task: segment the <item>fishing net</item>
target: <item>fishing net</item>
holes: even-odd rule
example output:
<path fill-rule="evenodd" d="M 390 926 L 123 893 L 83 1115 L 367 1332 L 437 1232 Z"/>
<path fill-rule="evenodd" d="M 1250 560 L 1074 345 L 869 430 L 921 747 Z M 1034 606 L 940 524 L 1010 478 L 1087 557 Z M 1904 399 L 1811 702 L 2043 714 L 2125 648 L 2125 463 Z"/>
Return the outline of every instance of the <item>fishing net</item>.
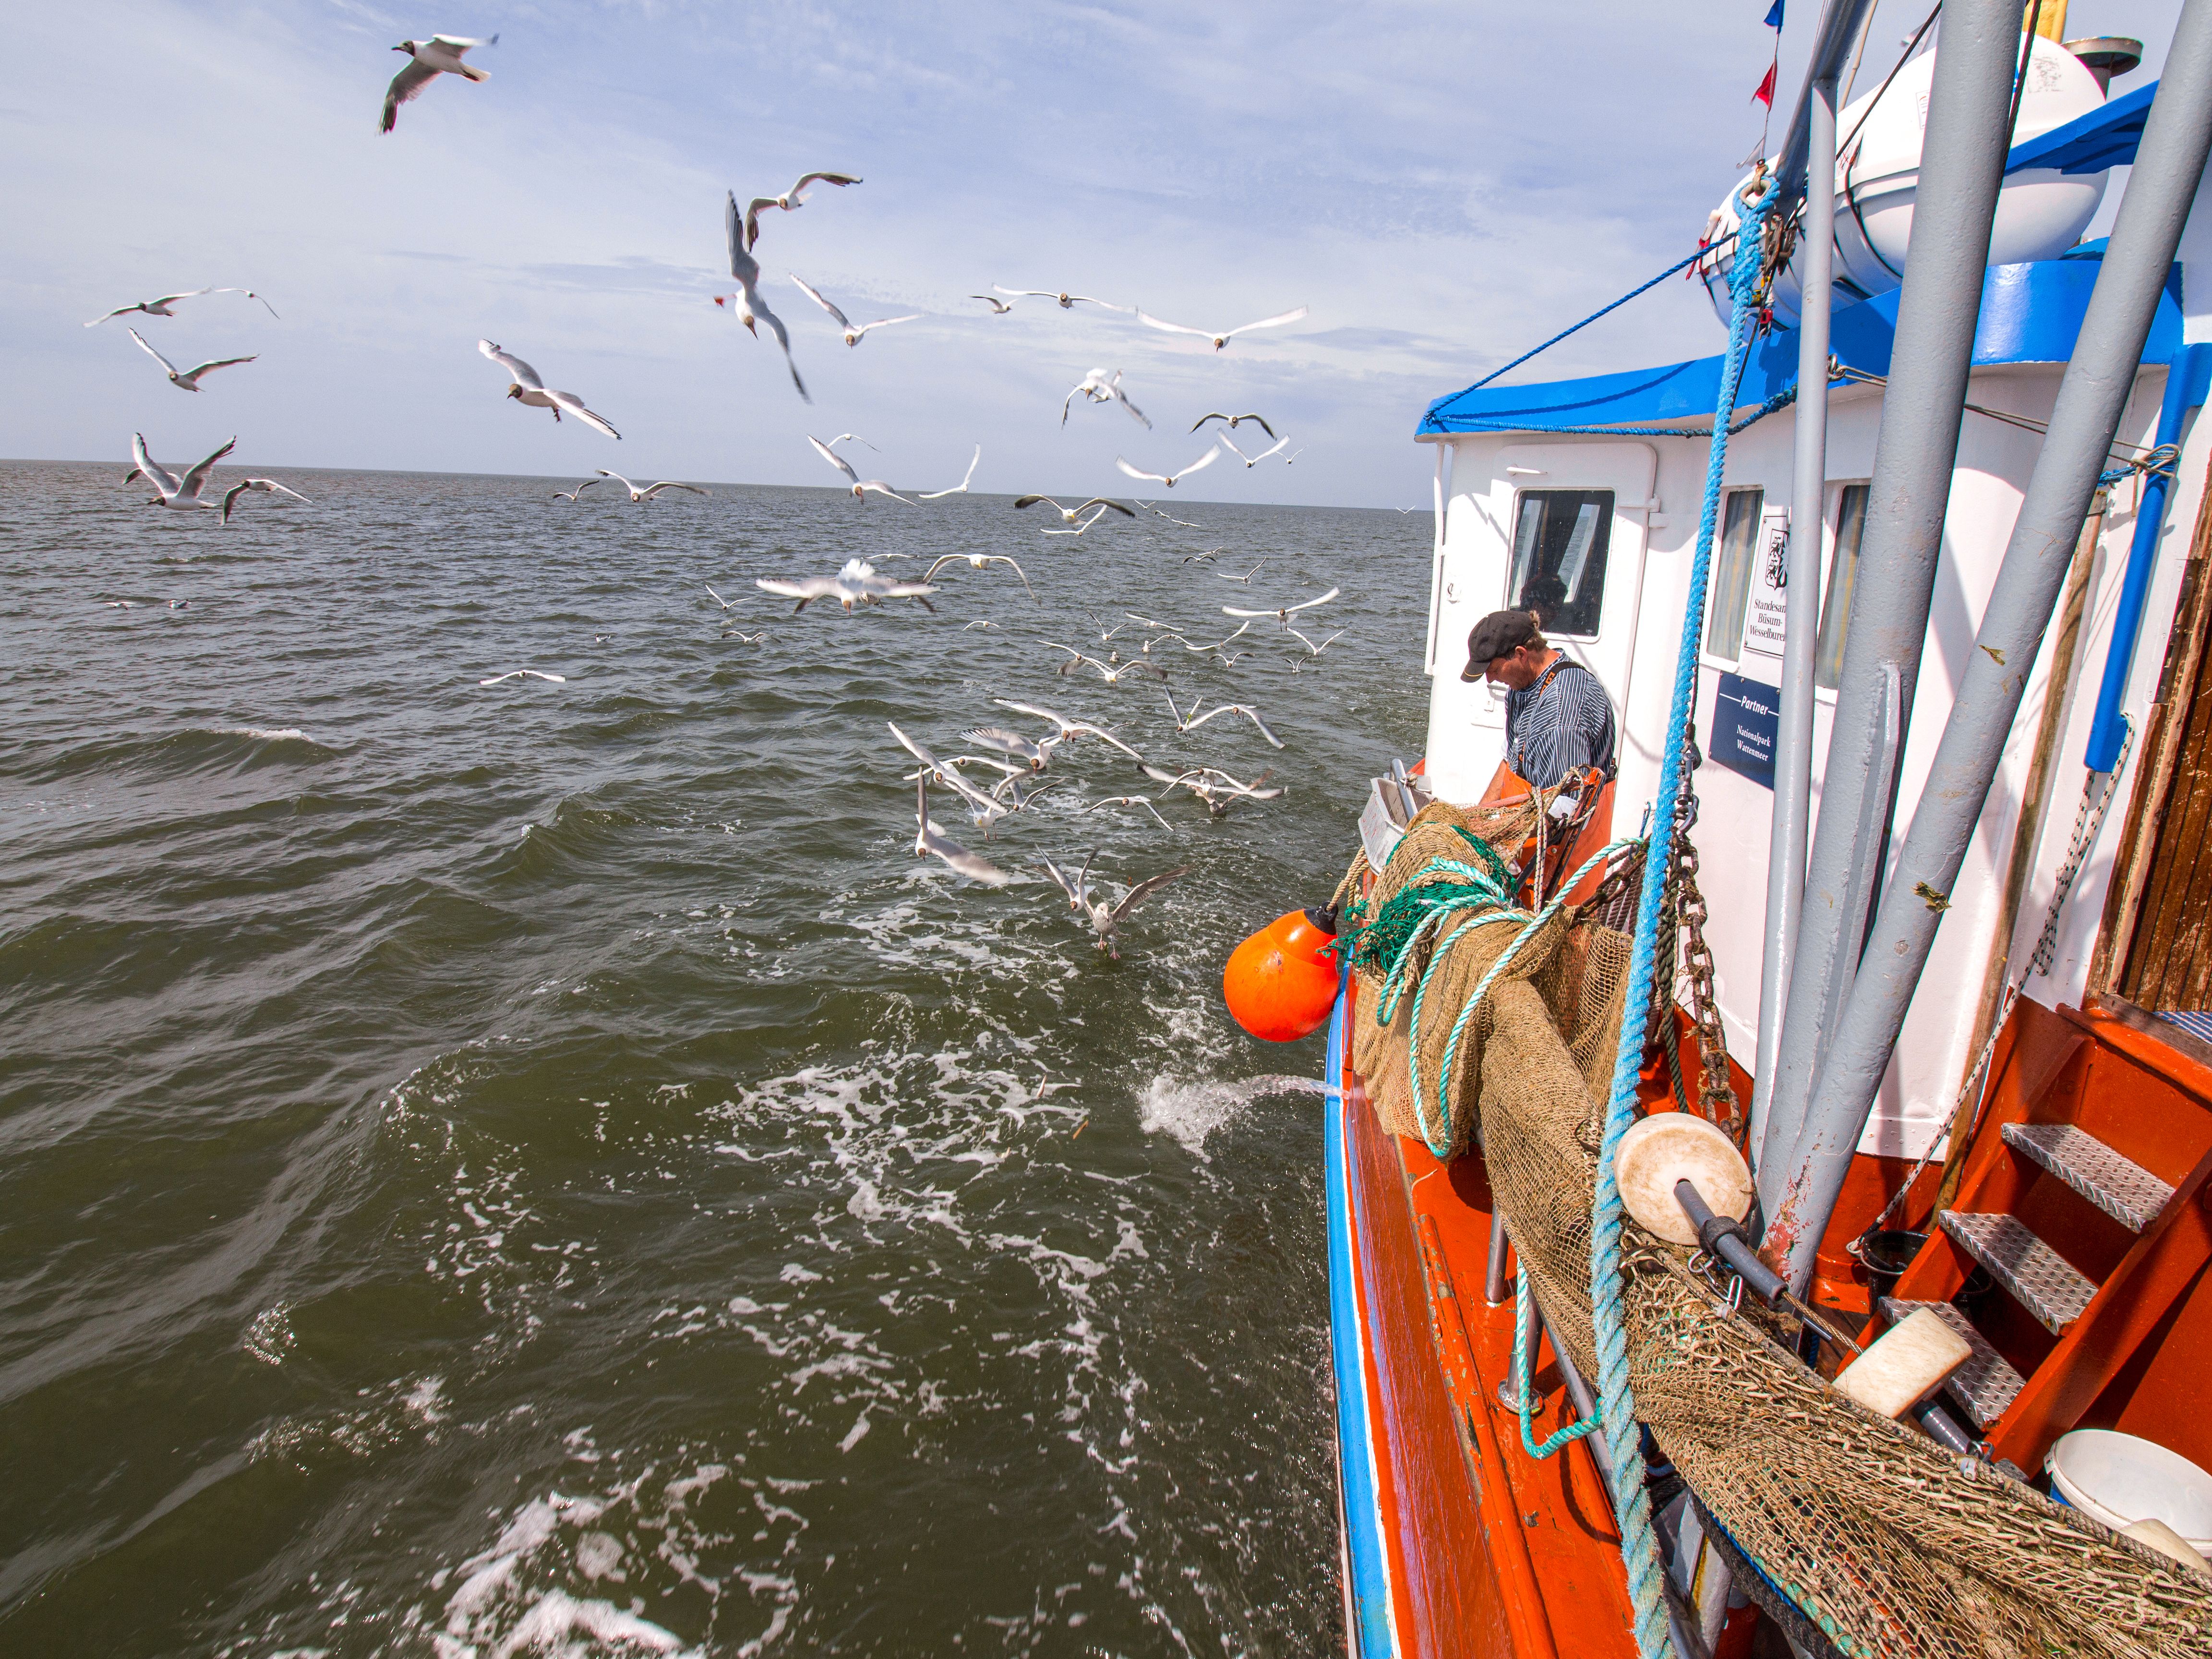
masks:
<path fill-rule="evenodd" d="M 1991 1659 L 2014 1655 L 2160 1656 L 2212 1653 L 2212 1582 L 1838 1395 L 1788 1351 L 1789 1333 L 1748 1307 L 1735 1314 L 1678 1252 L 1629 1221 L 1622 1256 L 1632 1385 L 1638 1413 L 1696 1495 L 1744 1554 L 1845 1654 L 1928 1659 Z M 1595 902 L 1540 930 L 1468 1017 L 1443 1087 L 1455 1150 L 1479 1138 L 1497 1201 L 1540 1304 L 1584 1376 L 1596 1376 L 1589 1272 L 1595 1166 L 1628 966 L 1615 878 Z M 1485 969 L 1528 923 L 1507 915 L 1478 925 L 1453 946 L 1434 976 L 1417 1045 L 1431 1127 L 1446 1036 Z M 1407 996 L 1386 1025 L 1376 1018 L 1380 980 L 1364 968 L 1354 1036 L 1358 1064 L 1382 1122 L 1395 1133 L 1422 1133 L 1408 1089 Z M 1375 916 L 1468 828 L 1468 815 L 1431 807 L 1377 877 L 1368 902 Z"/>

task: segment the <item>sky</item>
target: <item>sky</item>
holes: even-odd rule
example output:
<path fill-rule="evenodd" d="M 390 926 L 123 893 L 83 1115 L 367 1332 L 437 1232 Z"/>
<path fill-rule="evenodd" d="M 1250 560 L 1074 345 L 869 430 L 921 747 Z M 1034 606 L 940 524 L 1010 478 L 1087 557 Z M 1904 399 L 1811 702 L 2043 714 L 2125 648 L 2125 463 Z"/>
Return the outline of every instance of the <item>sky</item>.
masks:
<path fill-rule="evenodd" d="M 690 4 L 685 0 L 440 0 L 433 11 L 349 0 L 254 6 L 82 0 L 16 10 L 9 27 L 15 75 L 0 100 L 9 258 L 0 264 L 0 456 L 125 461 L 135 430 L 164 464 L 191 463 L 235 434 L 234 464 L 586 477 L 603 465 L 635 477 L 828 486 L 838 482 L 805 439 L 856 431 L 877 447 L 862 471 L 917 490 L 955 484 L 980 444 L 976 491 L 1128 494 L 1114 458 L 1171 472 L 1206 447 L 1188 429 L 1206 410 L 1264 412 L 1296 455 L 1247 470 L 1227 456 L 1176 489 L 1182 499 L 1425 507 L 1434 459 L 1411 438 L 1421 410 L 1680 258 L 1760 143 L 1765 112 L 1750 97 L 1777 49 L 1764 0 L 1504 5 L 1482 0 L 1251 3 Z M 1700 289 L 1670 282 L 1515 375 L 1546 379 L 1699 356 L 1725 343 Z M 757 253 L 815 401 L 799 401 L 776 350 L 710 301 L 730 283 L 721 230 L 724 193 L 771 195 L 816 167 L 864 179 L 766 220 Z M 1026 300 L 1004 317 L 969 297 L 994 285 L 1073 290 L 1211 328 L 1309 307 L 1307 319 L 1210 349 L 1115 314 Z M 472 55 L 488 82 L 441 77 L 380 137 L 377 119 L 401 39 L 498 34 Z M 618 427 L 620 441 L 514 403 L 477 339 L 496 341 Z M 2154 76 L 2179 0 L 2075 0 L 2067 33 L 2141 37 Z M 1932 0 L 1881 0 L 1857 90 L 1875 85 Z M 1770 147 L 1787 125 L 1820 8 L 1790 0 Z M 111 306 L 212 283 L 265 293 L 282 320 L 235 294 L 186 301 L 174 317 L 82 325 Z M 257 352 L 185 394 L 131 343 L 131 323 L 177 364 Z M 1115 405 L 1060 404 L 1089 369 L 1120 370 L 1151 431 Z M 855 319 L 922 313 L 848 349 L 793 271 Z"/>

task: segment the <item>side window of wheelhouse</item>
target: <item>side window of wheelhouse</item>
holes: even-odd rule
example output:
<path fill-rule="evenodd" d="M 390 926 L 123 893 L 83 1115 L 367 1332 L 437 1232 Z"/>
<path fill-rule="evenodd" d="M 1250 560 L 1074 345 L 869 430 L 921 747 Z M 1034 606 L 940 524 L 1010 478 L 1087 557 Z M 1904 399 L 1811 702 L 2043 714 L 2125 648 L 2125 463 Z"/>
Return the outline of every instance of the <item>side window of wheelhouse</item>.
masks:
<path fill-rule="evenodd" d="M 1832 561 L 1820 611 L 1816 654 L 1815 678 L 1818 687 L 1833 691 L 1839 684 L 1850 600 L 1865 526 L 1869 487 L 1866 483 L 1843 485 L 1838 496 Z"/>
<path fill-rule="evenodd" d="M 1610 490 L 1521 490 L 1517 499 L 1505 608 L 1533 611 L 1547 636 L 1595 638 L 1600 630 L 1614 495 Z"/>
<path fill-rule="evenodd" d="M 1713 569 L 1705 649 L 1709 655 L 1731 660 L 1739 659 L 1748 605 L 1751 578 L 1757 552 L 1763 504 L 1763 489 L 1733 489 L 1726 493 L 1718 556 Z"/>

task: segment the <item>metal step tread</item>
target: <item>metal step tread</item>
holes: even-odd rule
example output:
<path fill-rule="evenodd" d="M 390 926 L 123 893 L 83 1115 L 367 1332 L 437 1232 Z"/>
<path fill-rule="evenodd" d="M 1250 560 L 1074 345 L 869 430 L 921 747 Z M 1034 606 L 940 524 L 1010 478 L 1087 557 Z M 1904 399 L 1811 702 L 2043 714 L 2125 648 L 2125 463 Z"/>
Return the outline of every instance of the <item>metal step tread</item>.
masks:
<path fill-rule="evenodd" d="M 2077 1125 L 2008 1123 L 2002 1130 L 2004 1143 L 2018 1150 L 2133 1232 L 2142 1233 L 2172 1197 L 2174 1188 Z"/>
<path fill-rule="evenodd" d="M 2010 1213 L 1963 1212 L 1947 1210 L 1939 1213 L 1939 1225 L 1965 1250 L 1991 1273 L 1994 1279 L 2054 1334 L 2061 1334 L 2085 1310 L 2099 1287 Z"/>
<path fill-rule="evenodd" d="M 1948 1379 L 1945 1387 L 1984 1434 L 1999 1420 L 2024 1386 L 2024 1378 L 1987 1340 L 1961 1310 L 1951 1304 L 1903 1301 L 1884 1297 L 1880 1304 L 1882 1314 L 1893 1325 L 1917 1309 L 1929 1309 L 1968 1344 L 1972 1352 L 1969 1358 Z"/>

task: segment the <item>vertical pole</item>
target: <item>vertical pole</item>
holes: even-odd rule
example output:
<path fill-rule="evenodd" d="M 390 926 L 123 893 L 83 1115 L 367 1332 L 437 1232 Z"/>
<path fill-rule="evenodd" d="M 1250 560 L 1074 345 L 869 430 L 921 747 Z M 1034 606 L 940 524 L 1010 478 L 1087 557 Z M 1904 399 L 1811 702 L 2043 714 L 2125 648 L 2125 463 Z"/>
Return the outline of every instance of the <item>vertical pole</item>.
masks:
<path fill-rule="evenodd" d="M 1902 725 L 1908 721 L 1924 642 L 1996 206 L 2007 151 L 2005 130 L 2021 33 L 2017 0 L 1947 0 L 1933 77 L 1906 264 L 1837 708 L 1770 1096 L 1759 1195 L 1772 1235 L 1786 1206 L 1779 1176 L 1796 1140 L 1826 1042 L 1817 1013 L 1856 970 L 1866 916 L 1844 913 L 1856 866 L 1880 855 L 1881 837 L 1861 838 L 1862 794 L 1870 785 L 1887 788 L 1870 763 L 1887 666 L 1897 674 Z"/>
<path fill-rule="evenodd" d="M 1786 617 L 1749 1146 L 1759 1153 L 1767 1117 L 1791 958 L 1802 906 L 1807 848 L 1814 697 L 1814 676 L 1819 623 L 1827 414 L 1836 142 L 1835 82 L 1832 75 L 1812 82 L 1807 94 L 1809 141 L 1805 203 L 1799 240 L 1802 268 L 1792 514 L 1785 576 Z"/>
<path fill-rule="evenodd" d="M 2185 0 L 2119 214 L 2052 411 L 2046 435 L 1911 826 L 1791 1158 L 1778 1173 L 1797 1205 L 1788 1249 L 1790 1284 L 1800 1294 L 1809 1282 L 1820 1237 L 1833 1210 L 2018 712 L 2031 665 L 2048 626 L 2093 495 L 2140 367 L 2142 352 L 2212 143 L 2212 0 Z"/>

